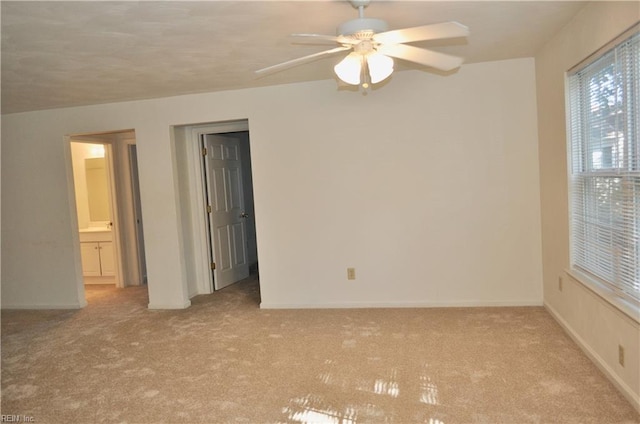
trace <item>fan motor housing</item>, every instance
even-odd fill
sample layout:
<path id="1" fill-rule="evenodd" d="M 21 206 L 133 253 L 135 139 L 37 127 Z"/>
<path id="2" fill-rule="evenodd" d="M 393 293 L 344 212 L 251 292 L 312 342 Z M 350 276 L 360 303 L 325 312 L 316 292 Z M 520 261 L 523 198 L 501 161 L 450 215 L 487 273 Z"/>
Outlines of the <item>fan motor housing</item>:
<path id="1" fill-rule="evenodd" d="M 366 7 L 370 4 L 370 0 L 351 0 L 349 1 L 354 8 Z"/>
<path id="2" fill-rule="evenodd" d="M 372 18 L 357 18 L 343 23 L 337 27 L 337 36 L 349 36 L 364 31 L 372 31 L 374 34 L 387 31 L 388 29 L 388 25 L 384 20 Z"/>

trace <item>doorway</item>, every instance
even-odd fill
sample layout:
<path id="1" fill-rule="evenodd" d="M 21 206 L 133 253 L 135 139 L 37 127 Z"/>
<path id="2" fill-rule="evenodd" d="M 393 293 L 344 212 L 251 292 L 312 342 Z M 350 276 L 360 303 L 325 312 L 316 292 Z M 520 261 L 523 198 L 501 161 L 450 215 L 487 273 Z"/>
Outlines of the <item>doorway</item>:
<path id="1" fill-rule="evenodd" d="M 119 285 L 120 273 L 116 271 L 117 258 L 113 234 L 113 222 L 114 210 L 113 194 L 112 151 L 109 145 L 101 142 L 75 139 L 71 140 L 71 148 L 78 229 L 80 244 L 83 280 L 85 285 L 94 284 L 100 284 Z"/>
<path id="2" fill-rule="evenodd" d="M 77 234 L 80 247 L 80 259 L 84 285 L 109 285 L 121 288 L 146 284 L 146 267 L 144 259 L 144 247 L 137 172 L 137 157 L 135 153 L 135 132 L 130 130 L 116 132 L 76 135 L 69 137 L 71 152 L 78 229 Z"/>
<path id="3" fill-rule="evenodd" d="M 222 271 L 228 271 L 228 264 L 234 262 L 248 265 L 249 275 L 258 276 L 258 260 L 250 144 L 250 134 L 247 120 L 180 126 L 173 127 L 174 144 L 178 176 L 178 190 L 181 208 L 182 239 L 186 271 L 188 294 L 190 298 L 199 294 L 209 294 L 246 276 L 246 270 L 236 274 L 234 269 L 231 279 L 223 281 Z M 241 170 L 236 172 L 227 167 L 229 173 L 233 172 L 236 177 L 235 184 L 240 184 L 243 192 L 242 199 L 243 207 L 231 207 L 238 216 L 244 213 L 241 224 L 236 223 L 216 233 L 214 218 L 209 215 L 214 213 L 214 208 L 223 209 L 228 213 L 227 208 L 218 208 L 223 203 L 211 203 L 210 199 L 216 194 L 208 191 L 212 187 L 211 178 L 205 171 L 206 155 L 204 149 L 206 142 L 213 135 L 237 140 Z M 216 237 L 226 237 L 230 240 L 236 240 L 234 245 L 225 241 L 226 250 L 216 246 Z M 219 149 L 219 159 L 230 156 L 230 151 L 224 152 Z M 219 202 L 239 202 L 239 199 L 227 199 L 221 196 Z M 246 246 L 246 262 L 243 257 L 242 246 Z M 228 175 L 226 182 L 232 183 L 231 175 Z M 219 179 L 224 182 L 224 176 Z M 227 189 L 226 183 L 222 185 Z"/>

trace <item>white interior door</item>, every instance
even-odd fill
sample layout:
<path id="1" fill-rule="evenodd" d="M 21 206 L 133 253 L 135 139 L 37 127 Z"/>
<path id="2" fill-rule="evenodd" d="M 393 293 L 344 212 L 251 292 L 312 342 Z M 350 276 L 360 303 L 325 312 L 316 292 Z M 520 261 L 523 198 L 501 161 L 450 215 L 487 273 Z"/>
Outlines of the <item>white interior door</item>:
<path id="1" fill-rule="evenodd" d="M 215 289 L 218 290 L 249 276 L 249 270 L 247 254 L 246 230 L 243 187 L 241 161 L 239 141 L 232 137 L 219 134 L 208 134 L 203 136 L 206 150 L 205 164 L 208 200 L 210 208 L 209 219 L 213 261 L 215 265 L 213 271 Z"/>

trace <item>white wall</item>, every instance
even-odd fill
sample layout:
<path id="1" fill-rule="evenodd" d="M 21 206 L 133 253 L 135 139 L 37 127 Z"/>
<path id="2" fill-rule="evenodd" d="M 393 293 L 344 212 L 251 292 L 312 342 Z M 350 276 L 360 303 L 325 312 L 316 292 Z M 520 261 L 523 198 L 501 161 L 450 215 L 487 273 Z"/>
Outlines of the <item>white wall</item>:
<path id="1" fill-rule="evenodd" d="M 636 408 L 640 410 L 640 339 L 639 318 L 631 319 L 610 305 L 584 286 L 563 273 L 570 266 L 569 245 L 566 136 L 564 88 L 564 73 L 620 34 L 638 20 L 640 13 L 637 2 L 593 2 L 588 5 L 536 55 L 537 96 L 538 100 L 539 137 L 544 284 L 544 302 L 547 307 L 583 348 L 614 381 Z M 618 365 L 618 344 L 625 346 L 626 362 L 625 367 Z M 563 291 L 558 291 L 558 279 L 563 276 Z"/>
<path id="2" fill-rule="evenodd" d="M 198 285 L 196 267 L 194 258 L 196 254 L 193 248 L 193 225 L 191 217 L 192 213 L 190 206 L 189 191 L 190 191 L 189 182 L 190 163 L 187 158 L 188 143 L 190 142 L 188 133 L 184 127 L 179 127 L 174 129 L 174 138 L 176 170 L 176 175 L 181 216 L 180 223 L 180 229 L 182 236 L 180 241 L 181 245 L 181 250 L 184 254 L 185 261 L 184 265 L 185 269 L 185 277 L 187 284 L 187 295 L 189 299 L 200 293 L 206 293 L 211 291 L 202 290 Z"/>
<path id="3" fill-rule="evenodd" d="M 398 72 L 387 85 L 365 95 L 336 89 L 334 80 L 319 82 L 8 115 L 2 118 L 2 184 L 3 254 L 2 303 L 4 307 L 79 305 L 77 290 L 79 252 L 71 235 L 76 219 L 71 217 L 67 189 L 68 146 L 63 142 L 63 135 L 135 128 L 138 149 L 151 308 L 179 308 L 188 306 L 187 259 L 182 248 L 183 229 L 175 146 L 171 139 L 171 125 L 249 119 L 258 246 L 263 307 L 286 307 L 541 304 L 541 255 L 534 61 L 529 59 L 465 65 L 457 74 L 445 77 L 417 71 Z M 356 267 L 357 281 L 346 281 L 346 267 Z M 42 214 L 38 205 L 47 204 L 48 214 Z"/>
<path id="4" fill-rule="evenodd" d="M 262 296 L 263 306 L 380 306 L 498 304 L 528 304 L 540 302 L 540 257 L 536 126 L 533 62 L 529 60 L 467 65 L 459 74 L 445 78 L 415 73 L 401 74 L 388 86 L 366 96 L 356 94 L 307 91 L 286 93 L 277 114 L 250 120 L 261 277 L 274 277 Z M 357 281 L 346 281 L 346 267 L 356 267 Z M 264 239 L 277 241 L 277 245 L 265 250 Z M 280 88 L 266 89 L 274 96 L 283 94 Z"/>

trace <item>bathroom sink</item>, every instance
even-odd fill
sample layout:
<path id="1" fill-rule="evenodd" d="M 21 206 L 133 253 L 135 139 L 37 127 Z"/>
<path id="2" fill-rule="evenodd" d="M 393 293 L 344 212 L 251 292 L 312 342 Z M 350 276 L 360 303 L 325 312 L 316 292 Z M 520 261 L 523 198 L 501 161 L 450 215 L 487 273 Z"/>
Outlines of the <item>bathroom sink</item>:
<path id="1" fill-rule="evenodd" d="M 110 232 L 111 230 L 110 228 L 102 227 L 91 227 L 87 228 L 84 228 L 79 230 L 79 232 L 84 233 L 104 232 Z"/>

